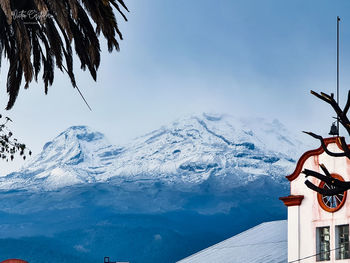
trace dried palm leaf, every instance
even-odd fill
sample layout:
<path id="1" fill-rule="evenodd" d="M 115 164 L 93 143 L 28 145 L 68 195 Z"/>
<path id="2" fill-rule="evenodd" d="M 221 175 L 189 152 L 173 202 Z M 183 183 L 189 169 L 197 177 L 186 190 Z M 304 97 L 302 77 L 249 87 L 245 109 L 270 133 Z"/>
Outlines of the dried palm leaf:
<path id="1" fill-rule="evenodd" d="M 74 45 L 75 52 L 81 63 L 81 69 L 88 69 L 93 79 L 96 80 L 99 66 L 101 49 L 98 36 L 101 31 L 107 42 L 108 49 L 111 53 L 114 49 L 119 50 L 119 41 L 124 38 L 118 27 L 117 20 L 113 10 L 120 14 L 123 19 L 128 21 L 122 10 L 128 10 L 123 0 L 0 0 L 0 54 L 9 60 L 9 67 L 7 81 L 7 91 L 9 95 L 9 100 L 6 109 L 12 109 L 18 95 L 23 77 L 25 81 L 25 88 L 28 88 L 32 80 L 38 81 L 38 73 L 43 70 L 43 80 L 46 94 L 54 81 L 55 66 L 68 74 L 73 87 L 76 87 L 73 65 L 73 58 L 72 45 Z"/>

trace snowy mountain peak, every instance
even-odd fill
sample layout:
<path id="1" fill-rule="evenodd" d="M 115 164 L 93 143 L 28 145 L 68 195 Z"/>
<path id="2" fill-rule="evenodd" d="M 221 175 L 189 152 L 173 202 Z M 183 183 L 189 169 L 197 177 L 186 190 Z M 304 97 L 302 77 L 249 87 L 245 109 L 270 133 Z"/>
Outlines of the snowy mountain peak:
<path id="1" fill-rule="evenodd" d="M 88 142 L 105 139 L 104 135 L 102 133 L 95 131 L 90 128 L 86 126 L 72 126 L 66 130 L 56 137 L 56 140 L 60 140 L 62 136 L 66 140 L 70 140 L 75 139 L 79 141 L 86 141 Z"/>
<path id="2" fill-rule="evenodd" d="M 93 182 L 97 180 L 95 177 L 99 172 L 99 167 L 103 167 L 105 163 L 99 155 L 100 151 L 105 151 L 111 148 L 110 144 L 102 133 L 96 131 L 86 126 L 72 126 L 61 133 L 51 141 L 45 144 L 41 153 L 37 155 L 27 162 L 19 172 L 13 173 L 2 179 L 2 184 L 6 188 L 15 188 L 22 187 L 19 182 L 25 180 L 28 186 L 32 185 L 47 189 L 54 189 L 80 183 Z"/>
<path id="3" fill-rule="evenodd" d="M 67 129 L 61 133 L 55 138 L 51 141 L 46 143 L 43 147 L 43 151 L 44 151 L 51 145 L 55 145 L 59 144 L 67 146 L 72 146 L 73 143 L 79 144 L 81 141 L 92 142 L 92 141 L 105 140 L 105 138 L 103 134 L 99 132 L 95 131 L 90 128 L 86 126 L 72 126 Z"/>
<path id="4" fill-rule="evenodd" d="M 26 164 L 21 171 L 11 174 L 0 180 L 0 189 L 16 188 L 21 187 L 29 188 L 36 187 L 48 190 L 81 183 L 103 182 L 112 180 L 114 182 L 136 181 L 161 182 L 167 184 L 193 186 L 214 180 L 216 187 L 238 186 L 264 177 L 276 180 L 282 180 L 283 176 L 294 167 L 295 159 L 302 148 L 300 143 L 277 119 L 271 122 L 260 118 L 236 118 L 229 115 L 205 113 L 178 120 L 134 140 L 127 145 L 122 147 L 113 146 L 108 142 L 103 134 L 85 126 L 76 126 L 70 127 L 44 146 L 42 152 Z"/>
<path id="5" fill-rule="evenodd" d="M 107 147 L 109 144 L 102 133 L 95 131 L 90 128 L 86 126 L 72 126 L 60 134 L 55 138 L 51 141 L 46 143 L 43 148 L 43 150 L 30 164 L 46 163 L 46 167 L 49 162 L 54 165 L 71 164 L 77 164 L 84 161 L 85 159 L 89 157 L 90 153 L 94 151 L 103 146 Z"/>
<path id="6" fill-rule="evenodd" d="M 222 118 L 226 115 L 214 113 L 203 113 L 203 117 L 209 121 L 218 121 L 222 120 Z"/>

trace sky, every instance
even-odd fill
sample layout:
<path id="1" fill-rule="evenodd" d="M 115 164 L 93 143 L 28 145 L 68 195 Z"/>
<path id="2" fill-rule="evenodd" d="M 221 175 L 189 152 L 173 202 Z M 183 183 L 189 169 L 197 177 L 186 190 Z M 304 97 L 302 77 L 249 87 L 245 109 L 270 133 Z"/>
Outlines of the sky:
<path id="1" fill-rule="evenodd" d="M 56 71 L 54 85 L 49 88 L 49 95 L 44 95 L 43 81 L 32 83 L 28 90 L 21 89 L 19 96 L 13 109 L 9 111 L 2 110 L 2 114 L 14 120 L 10 127 L 17 138 L 26 143 L 34 154 L 38 154 L 44 144 L 72 125 L 87 125 L 105 134 L 112 144 L 122 145 L 134 138 L 184 116 L 206 112 L 231 114 L 237 116 L 250 116 L 277 119 L 297 134 L 306 129 L 327 136 L 334 114 L 331 108 L 311 95 L 309 90 L 322 91 L 328 93 L 336 91 L 336 17 L 341 16 L 340 104 L 344 105 L 350 84 L 350 2 L 346 0 L 200 0 L 125 0 L 130 11 L 127 16 L 130 21 L 124 22 L 119 16 L 119 25 L 124 36 L 120 52 L 107 53 L 105 41 L 101 39 L 103 54 L 97 82 L 93 81 L 88 72 L 82 72 L 76 59 L 75 70 L 78 85 L 92 108 L 90 112 L 70 83 L 68 76 Z M 0 76 L 0 108 L 5 109 L 7 101 L 6 86 L 7 65 L 3 60 Z M 18 169 L 21 161 L 8 165 L 2 163 L 0 170 L 3 174 Z"/>

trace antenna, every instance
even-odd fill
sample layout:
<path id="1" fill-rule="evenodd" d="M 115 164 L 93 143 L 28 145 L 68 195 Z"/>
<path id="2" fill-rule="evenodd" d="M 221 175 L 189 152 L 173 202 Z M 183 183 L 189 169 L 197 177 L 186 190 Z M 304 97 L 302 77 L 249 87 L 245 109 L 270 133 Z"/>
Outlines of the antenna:
<path id="1" fill-rule="evenodd" d="M 340 18 L 341 17 L 337 16 L 337 85 L 336 93 L 337 97 L 337 105 L 339 105 L 339 32 Z M 337 121 L 337 125 L 336 127 L 335 122 L 332 123 L 331 130 L 330 129 L 329 135 L 335 136 L 339 136 L 339 116 L 337 113 L 336 123 Z M 334 98 L 334 94 L 332 93 L 331 92 L 331 97 Z"/>
<path id="2" fill-rule="evenodd" d="M 337 103 L 339 106 L 339 32 L 340 18 L 341 17 L 337 16 Z M 338 136 L 339 134 L 339 116 L 337 116 L 337 124 Z"/>

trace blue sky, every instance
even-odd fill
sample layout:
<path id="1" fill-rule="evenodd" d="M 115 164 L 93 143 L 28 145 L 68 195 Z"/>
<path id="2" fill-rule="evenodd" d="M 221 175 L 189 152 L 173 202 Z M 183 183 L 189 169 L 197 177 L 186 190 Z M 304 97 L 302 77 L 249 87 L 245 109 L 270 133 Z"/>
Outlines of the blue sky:
<path id="1" fill-rule="evenodd" d="M 88 72 L 80 72 L 79 63 L 75 67 L 78 84 L 93 109 L 89 111 L 71 86 L 67 76 L 57 72 L 55 81 L 47 96 L 44 95 L 42 82 L 30 86 L 29 90 L 21 90 L 14 108 L 5 114 L 15 120 L 11 127 L 16 135 L 30 146 L 34 153 L 39 153 L 43 144 L 71 125 L 85 124 L 106 134 L 112 143 L 121 144 L 182 116 L 204 112 L 226 113 L 245 116 L 264 116 L 271 119 L 277 118 L 293 131 L 310 130 L 326 135 L 334 114 L 328 106 L 309 94 L 310 89 L 334 93 L 336 85 L 336 16 L 341 16 L 341 96 L 343 105 L 349 85 L 350 55 L 350 2 L 346 0 L 219 0 L 215 1 L 203 0 L 125 0 L 130 10 L 128 22 L 119 21 L 125 39 L 121 44 L 121 52 L 109 54 L 106 50 L 105 45 L 97 82 L 93 81 Z M 5 86 L 7 69 L 3 63 L 0 78 L 1 91 L 0 106 L 5 109 L 7 99 Z M 1 167 L 7 171 L 17 167 L 5 165 Z"/>

